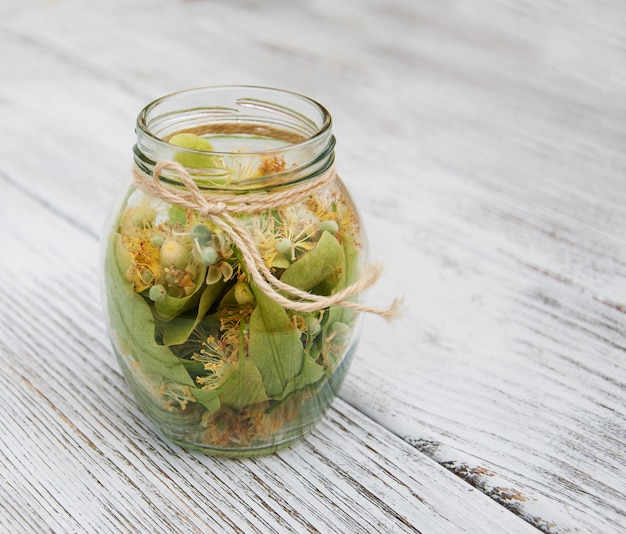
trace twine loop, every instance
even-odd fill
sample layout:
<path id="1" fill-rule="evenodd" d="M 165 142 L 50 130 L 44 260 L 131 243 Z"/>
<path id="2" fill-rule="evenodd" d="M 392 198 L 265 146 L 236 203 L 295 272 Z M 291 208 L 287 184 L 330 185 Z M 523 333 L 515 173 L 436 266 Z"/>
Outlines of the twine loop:
<path id="1" fill-rule="evenodd" d="M 142 172 L 136 165 L 133 170 L 134 178 L 139 189 L 168 203 L 194 210 L 220 228 L 229 236 L 240 252 L 252 280 L 267 296 L 285 308 L 296 311 L 309 312 L 318 311 L 333 305 L 369 313 L 380 315 L 389 321 L 397 315 L 401 302 L 396 298 L 389 307 L 381 309 L 362 305 L 349 300 L 350 297 L 373 285 L 379 277 L 383 267 L 379 264 L 366 267 L 357 281 L 336 294 L 328 296 L 317 295 L 300 290 L 279 280 L 265 264 L 251 236 L 231 213 L 246 214 L 258 213 L 264 210 L 300 202 L 316 192 L 320 191 L 335 180 L 336 176 L 334 165 L 318 176 L 284 190 L 275 192 L 249 193 L 244 197 L 233 194 L 203 194 L 184 166 L 174 162 L 165 160 L 156 163 L 151 177 Z M 168 187 L 161 181 L 161 175 L 164 170 L 175 172 L 185 186 L 185 190 Z"/>

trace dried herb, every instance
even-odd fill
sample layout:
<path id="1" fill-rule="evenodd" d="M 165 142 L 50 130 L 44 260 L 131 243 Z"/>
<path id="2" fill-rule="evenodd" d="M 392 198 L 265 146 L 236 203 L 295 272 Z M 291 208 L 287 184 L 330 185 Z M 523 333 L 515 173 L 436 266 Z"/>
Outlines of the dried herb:
<path id="1" fill-rule="evenodd" d="M 250 329 L 249 357 L 259 368 L 268 396 L 279 399 L 283 397 L 288 382 L 300 374 L 304 364 L 304 350 L 301 340 L 301 334 L 290 318 L 285 309 L 270 299 L 260 291 L 255 290 L 257 305 L 251 316 Z"/>
<path id="2" fill-rule="evenodd" d="M 110 325 L 121 358 L 134 360 L 129 372 L 146 410 L 165 428 L 177 413 L 180 417 L 178 428 L 186 440 L 208 447 L 257 446 L 273 442 L 275 434 L 287 432 L 292 421 L 317 418 L 327 405 L 329 381 L 349 348 L 356 313 L 346 308 L 333 307 L 316 312 L 299 313 L 282 307 L 260 290 L 250 278 L 237 250 L 223 232 L 195 212 L 155 200 L 136 190 L 129 195 L 109 238 L 105 272 Z M 255 242 L 266 266 L 283 282 L 301 290 L 326 296 L 335 294 L 356 280 L 359 274 L 359 231 L 356 217 L 338 190 L 320 192 L 305 202 L 239 218 Z M 264 162 L 266 170 L 284 161 Z"/>
<path id="3" fill-rule="evenodd" d="M 133 291 L 129 284 L 123 277 L 122 273 L 127 270 L 128 260 L 125 251 L 122 247 L 119 235 L 112 234 L 109 240 L 109 252 L 106 263 L 107 293 L 107 300 L 110 310 L 109 314 L 112 328 L 117 336 L 120 350 L 136 359 L 145 375 L 154 375 L 164 380 L 187 385 L 195 385 L 182 363 L 171 351 L 155 342 L 155 323 L 153 315 L 145 299 Z"/>
<path id="4" fill-rule="evenodd" d="M 159 328 L 163 331 L 163 344 L 167 346 L 176 345 L 180 345 L 186 341 L 208 311 L 220 296 L 225 284 L 221 279 L 213 284 L 205 286 L 197 305 L 197 311 L 195 318 L 187 317 L 178 317 L 170 322 L 167 326 L 163 325 Z M 155 302 L 155 308 L 159 305 Z"/>

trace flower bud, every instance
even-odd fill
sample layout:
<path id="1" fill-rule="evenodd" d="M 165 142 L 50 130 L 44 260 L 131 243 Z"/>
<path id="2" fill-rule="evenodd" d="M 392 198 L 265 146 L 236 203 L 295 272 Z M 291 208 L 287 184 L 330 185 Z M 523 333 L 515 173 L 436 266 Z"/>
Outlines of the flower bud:
<path id="1" fill-rule="evenodd" d="M 193 226 L 191 229 L 190 233 L 192 241 L 196 242 L 197 240 L 199 246 L 203 247 L 208 244 L 212 241 L 212 233 L 205 224 L 200 223 Z"/>
<path id="2" fill-rule="evenodd" d="M 215 264 L 219 257 L 218 252 L 211 246 L 207 246 L 201 250 L 200 256 L 202 262 L 206 265 L 211 265 Z"/>
<path id="3" fill-rule="evenodd" d="M 276 250 L 280 253 L 286 255 L 290 254 L 292 250 L 293 246 L 293 243 L 287 238 L 280 238 L 276 243 Z"/>
<path id="4" fill-rule="evenodd" d="M 240 281 L 235 284 L 234 289 L 234 295 L 235 299 L 239 305 L 245 305 L 252 304 L 256 301 L 253 293 L 248 283 L 244 281 Z"/>
<path id="5" fill-rule="evenodd" d="M 157 302 L 162 302 L 167 296 L 167 292 L 163 285 L 155 285 L 150 288 L 149 293 L 149 297 L 152 301 Z"/>
<path id="6" fill-rule="evenodd" d="M 338 223 L 334 220 L 326 220 L 321 223 L 319 227 L 320 231 L 327 231 L 332 234 L 336 233 L 339 229 L 339 227 Z"/>
<path id="7" fill-rule="evenodd" d="M 160 259 L 161 265 L 165 267 L 169 266 L 173 266 L 180 269 L 186 265 L 188 260 L 188 254 L 184 247 L 179 243 L 173 240 L 167 240 L 162 246 L 160 250 Z"/>
<path id="8" fill-rule="evenodd" d="M 348 342 L 350 335 L 350 327 L 346 324 L 342 322 L 338 321 L 330 325 L 329 334 L 329 338 L 333 343 L 335 345 L 343 345 Z"/>
<path id="9" fill-rule="evenodd" d="M 164 242 L 163 238 L 160 236 L 156 235 L 152 237 L 150 241 L 152 245 L 158 248 L 162 247 L 162 246 Z"/>
<path id="10" fill-rule="evenodd" d="M 320 320 L 312 316 L 306 316 L 305 319 L 306 323 L 307 331 L 310 336 L 315 336 L 320 333 L 321 329 Z"/>

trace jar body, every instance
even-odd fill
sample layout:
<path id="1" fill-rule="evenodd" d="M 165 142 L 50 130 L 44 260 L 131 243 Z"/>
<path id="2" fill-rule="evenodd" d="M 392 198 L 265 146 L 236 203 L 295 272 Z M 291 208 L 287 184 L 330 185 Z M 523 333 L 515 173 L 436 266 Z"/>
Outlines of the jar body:
<path id="1" fill-rule="evenodd" d="M 359 314 L 348 307 L 332 305 L 313 310 L 281 305 L 255 281 L 249 264 L 228 231 L 211 216 L 152 195 L 131 184 L 105 230 L 104 263 L 104 292 L 110 337 L 122 371 L 141 409 L 164 437 L 184 447 L 216 455 L 247 456 L 272 452 L 303 438 L 323 416 L 337 394 L 355 352 L 358 339 Z M 246 232 L 268 271 L 278 280 L 301 291 L 324 297 L 337 294 L 357 279 L 363 257 L 363 232 L 355 207 L 339 178 L 317 190 L 287 203 L 232 215 L 235 224 Z M 286 170 L 285 157 L 261 152 L 255 155 L 246 150 L 245 179 L 210 180 L 223 189 L 236 185 L 236 195 L 244 195 L 261 184 L 264 188 Z M 214 126 L 206 139 L 224 143 L 227 136 Z M 226 158 L 212 153 L 210 167 L 223 169 Z M 238 132 L 235 143 L 247 142 Z M 288 190 L 293 182 L 280 185 Z"/>

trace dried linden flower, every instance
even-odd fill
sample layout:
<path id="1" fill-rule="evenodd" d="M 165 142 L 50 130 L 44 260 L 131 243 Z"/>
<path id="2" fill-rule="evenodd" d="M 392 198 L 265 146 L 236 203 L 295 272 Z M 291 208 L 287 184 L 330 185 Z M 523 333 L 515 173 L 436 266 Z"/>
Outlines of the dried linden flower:
<path id="1" fill-rule="evenodd" d="M 187 263 L 188 259 L 188 255 L 184 247 L 176 241 L 172 240 L 167 240 L 162 246 L 160 250 L 160 261 L 162 266 L 166 267 L 173 266 L 179 269 L 183 268 Z"/>

